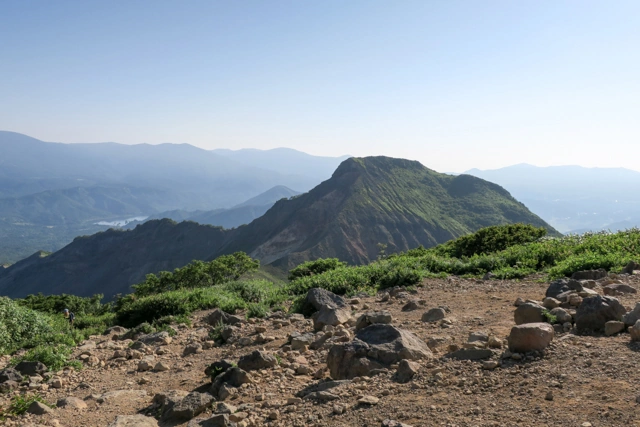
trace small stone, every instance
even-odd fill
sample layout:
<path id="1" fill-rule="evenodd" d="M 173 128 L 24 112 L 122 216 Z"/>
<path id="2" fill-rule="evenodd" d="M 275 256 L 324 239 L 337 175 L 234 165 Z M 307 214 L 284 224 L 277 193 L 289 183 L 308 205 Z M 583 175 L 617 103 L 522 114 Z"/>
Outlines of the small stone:
<path id="1" fill-rule="evenodd" d="M 53 409 L 46 405 L 40 402 L 36 401 L 33 401 L 27 410 L 28 413 L 36 415 L 42 415 L 52 413 L 54 412 Z"/>
<path id="2" fill-rule="evenodd" d="M 366 395 L 359 399 L 358 398 L 358 403 L 362 405 L 377 405 L 379 401 L 380 400 L 376 397 L 368 395 Z"/>
<path id="3" fill-rule="evenodd" d="M 625 326 L 624 322 L 618 321 L 609 321 L 605 323 L 605 335 L 610 336 L 614 335 L 624 330 Z"/>
<path id="4" fill-rule="evenodd" d="M 552 401 L 554 398 L 553 393 L 552 391 L 548 391 L 545 397 L 545 400 L 550 401 Z"/>
<path id="5" fill-rule="evenodd" d="M 270 412 L 268 417 L 272 420 L 276 420 L 279 419 L 280 415 L 279 411 L 275 410 L 274 410 Z"/>
<path id="6" fill-rule="evenodd" d="M 499 365 L 498 361 L 490 360 L 488 361 L 486 361 L 482 362 L 482 366 L 484 370 L 492 370 L 496 369 Z"/>
<path id="7" fill-rule="evenodd" d="M 167 363 L 160 361 L 154 366 L 154 371 L 160 372 L 164 372 L 170 370 L 170 366 Z"/>

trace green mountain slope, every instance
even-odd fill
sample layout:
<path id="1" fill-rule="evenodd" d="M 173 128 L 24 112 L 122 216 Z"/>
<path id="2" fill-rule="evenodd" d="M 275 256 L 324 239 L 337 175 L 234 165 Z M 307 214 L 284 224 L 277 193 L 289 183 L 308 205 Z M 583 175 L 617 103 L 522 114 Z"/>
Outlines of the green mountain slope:
<path id="1" fill-rule="evenodd" d="M 557 232 L 515 199 L 504 189 L 492 183 L 467 175 L 453 176 L 437 173 L 414 161 L 384 157 L 350 158 L 341 164 L 332 177 L 309 192 L 293 199 L 279 202 L 263 216 L 245 227 L 241 227 L 224 251 L 244 250 L 267 263 L 275 263 L 283 267 L 290 267 L 307 260 L 322 257 L 336 257 L 354 264 L 366 263 L 377 256 L 380 243 L 387 245 L 387 253 L 402 251 L 422 245 L 430 247 L 486 226 L 519 222 L 546 227 L 553 235 Z"/>
<path id="2" fill-rule="evenodd" d="M 8 268 L 0 277 L 0 294 L 16 297 L 36 292 L 87 295 L 103 292 L 106 296 L 128 292 L 131 285 L 142 280 L 145 274 L 181 267 L 194 259 L 209 260 L 223 254 L 244 251 L 266 263 L 285 269 L 306 260 L 322 257 L 336 257 L 353 264 L 363 264 L 377 257 L 379 244 L 387 244 L 387 254 L 420 246 L 430 247 L 486 226 L 519 222 L 546 227 L 553 235 L 558 233 L 497 185 L 469 176 L 449 176 L 429 170 L 417 162 L 383 157 L 349 158 L 341 164 L 331 178 L 307 193 L 291 199 L 278 201 L 266 214 L 245 226 L 229 230 L 187 222 L 177 224 L 171 220 L 150 221 L 129 231 L 109 231 L 77 239 L 60 251 L 22 267 L 18 263 Z"/>

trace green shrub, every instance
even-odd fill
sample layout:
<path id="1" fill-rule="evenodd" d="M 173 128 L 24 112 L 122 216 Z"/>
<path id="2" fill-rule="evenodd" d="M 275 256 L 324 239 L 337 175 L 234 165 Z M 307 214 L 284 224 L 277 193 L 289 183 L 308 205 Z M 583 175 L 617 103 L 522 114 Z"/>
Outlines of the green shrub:
<path id="1" fill-rule="evenodd" d="M 44 404 L 52 408 L 56 407 L 55 406 L 45 401 L 43 397 L 38 394 L 32 395 L 15 395 L 11 400 L 11 404 L 5 413 L 0 412 L 0 420 L 2 420 L 5 416 L 9 415 L 14 416 L 20 416 L 25 414 L 32 403 L 36 401 Z"/>
<path id="2" fill-rule="evenodd" d="M 531 225 L 521 224 L 508 224 L 510 225 L 494 226 L 483 228 L 472 234 L 466 235 L 454 240 L 438 246 L 437 251 L 438 254 L 456 258 L 469 257 L 475 255 L 492 253 L 501 251 L 513 246 L 519 245 L 536 241 L 547 234 L 547 230 L 542 227 L 538 228 Z"/>
<path id="3" fill-rule="evenodd" d="M 193 311 L 214 308 L 219 308 L 225 311 L 230 312 L 247 307 L 245 302 L 236 295 L 217 287 L 210 287 L 188 290 L 181 290 L 162 293 L 133 299 L 121 307 L 116 314 L 116 322 L 125 327 L 134 327 L 144 322 L 152 323 L 157 320 L 166 316 L 189 316 Z"/>
<path id="4" fill-rule="evenodd" d="M 326 259 L 318 259 L 314 261 L 308 261 L 301 264 L 289 271 L 288 279 L 291 281 L 300 278 L 320 274 L 330 270 L 334 270 L 340 267 L 345 267 L 346 263 L 340 261 L 336 258 L 328 258 Z"/>
<path id="5" fill-rule="evenodd" d="M 100 304 L 103 298 L 103 294 L 97 294 L 91 297 L 80 297 L 66 294 L 58 295 L 44 295 L 40 293 L 36 295 L 30 295 L 22 299 L 15 300 L 19 305 L 41 312 L 55 315 L 62 313 L 65 308 L 69 310 L 79 317 L 90 315 L 99 316 L 109 312 L 112 304 Z"/>
<path id="6" fill-rule="evenodd" d="M 249 303 L 247 310 L 247 315 L 246 313 L 247 318 L 266 318 L 269 314 L 269 308 L 267 305 L 259 303 Z"/>
<path id="7" fill-rule="evenodd" d="M 20 306 L 15 302 L 6 297 L 0 297 L 0 354 L 7 354 L 21 347 L 23 342 L 31 340 L 41 335 L 50 334 L 53 330 L 50 324 L 50 319 L 45 315 L 29 309 Z"/>
<path id="8" fill-rule="evenodd" d="M 140 297 L 184 289 L 189 289 L 209 287 L 219 285 L 230 281 L 237 280 L 244 274 L 258 269 L 260 264 L 243 252 L 237 252 L 233 254 L 221 256 L 209 262 L 195 261 L 183 267 L 176 269 L 172 272 L 162 271 L 158 275 L 148 274 L 142 283 L 133 285 L 135 296 Z"/>
<path id="9" fill-rule="evenodd" d="M 83 366 L 78 360 L 70 360 L 70 358 L 73 348 L 62 344 L 56 345 L 40 345 L 27 351 L 24 355 L 11 360 L 10 364 L 14 366 L 23 361 L 38 361 L 44 364 L 52 371 L 56 371 L 68 366 L 72 366 L 79 369 Z"/>

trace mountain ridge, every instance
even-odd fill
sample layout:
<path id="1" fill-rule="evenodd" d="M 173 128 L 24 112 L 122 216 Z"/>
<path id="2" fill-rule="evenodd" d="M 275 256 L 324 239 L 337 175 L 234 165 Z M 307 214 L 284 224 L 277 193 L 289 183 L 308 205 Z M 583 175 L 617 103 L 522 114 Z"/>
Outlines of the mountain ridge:
<path id="1" fill-rule="evenodd" d="M 131 285 L 141 281 L 146 274 L 180 267 L 195 259 L 210 260 L 221 255 L 243 250 L 266 264 L 285 269 L 304 261 L 321 257 L 337 257 L 352 264 L 363 264 L 377 257 L 380 243 L 386 244 L 389 253 L 410 249 L 421 245 L 429 247 L 488 225 L 522 222 L 545 227 L 552 233 L 558 233 L 497 185 L 468 175 L 454 177 L 435 172 L 414 161 L 384 157 L 349 158 L 342 162 L 331 177 L 308 192 L 291 199 L 280 199 L 263 216 L 232 231 L 187 221 L 179 223 L 166 219 L 150 221 L 128 231 L 110 230 L 90 236 L 77 238 L 64 248 L 23 268 L 16 265 L 8 268 L 0 277 L 0 294 L 18 296 L 39 292 L 50 293 L 70 293 L 87 296 L 96 293 L 112 294 L 128 292 Z"/>

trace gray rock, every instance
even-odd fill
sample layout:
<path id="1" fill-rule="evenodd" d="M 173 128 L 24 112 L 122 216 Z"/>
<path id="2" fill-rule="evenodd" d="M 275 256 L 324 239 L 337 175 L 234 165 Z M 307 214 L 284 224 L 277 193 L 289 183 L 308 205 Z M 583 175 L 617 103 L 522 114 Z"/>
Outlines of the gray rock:
<path id="1" fill-rule="evenodd" d="M 213 396 L 207 393 L 192 392 L 178 400 L 168 398 L 164 399 L 165 403 L 161 410 L 162 410 L 162 420 L 166 422 L 179 421 L 187 421 L 202 413 L 213 402 Z"/>
<path id="2" fill-rule="evenodd" d="M 614 295 L 633 294 L 637 294 L 637 289 L 629 285 L 620 283 L 613 284 L 607 285 L 603 287 L 603 293 L 606 295 Z"/>
<path id="3" fill-rule="evenodd" d="M 355 327 L 357 331 L 366 327 L 372 324 L 390 324 L 392 321 L 392 314 L 388 311 L 379 311 L 375 312 L 368 312 L 362 315 L 357 319 Z"/>
<path id="4" fill-rule="evenodd" d="M 585 298 L 582 303 L 578 308 L 575 317 L 576 328 L 579 332 L 587 330 L 598 331 L 603 331 L 606 322 L 612 320 L 616 321 L 621 320 L 626 311 L 617 299 L 612 297 L 596 296 Z"/>
<path id="5" fill-rule="evenodd" d="M 228 369 L 220 375 L 216 376 L 214 380 L 210 389 L 210 393 L 214 396 L 220 397 L 220 392 L 223 386 L 228 386 L 237 388 L 243 384 L 252 382 L 250 375 L 245 371 L 237 367 L 233 367 Z"/>
<path id="6" fill-rule="evenodd" d="M 526 323 L 528 324 L 517 325 L 512 328 L 508 339 L 509 345 L 509 350 L 514 353 L 524 353 L 534 351 L 540 351 L 545 349 L 552 342 L 554 335 L 554 330 L 552 326 L 547 323 Z"/>
<path id="7" fill-rule="evenodd" d="M 579 280 L 598 280 L 607 277 L 607 272 L 603 269 L 596 270 L 588 270 L 576 272 L 572 274 L 572 279 Z"/>
<path id="8" fill-rule="evenodd" d="M 327 357 L 327 363 L 332 379 L 350 379 L 355 377 L 368 375 L 372 370 L 385 368 L 403 359 L 414 360 L 432 357 L 432 353 L 427 345 L 411 332 L 397 328 L 393 326 L 384 324 L 373 324 L 357 332 L 354 340 L 347 343 L 335 345 L 331 348 Z"/>
<path id="9" fill-rule="evenodd" d="M 172 340 L 168 332 L 164 331 L 145 335 L 139 338 L 138 341 L 146 345 L 165 345 L 171 343 Z"/>
<path id="10" fill-rule="evenodd" d="M 229 360 L 224 359 L 210 364 L 205 370 L 205 375 L 210 376 L 212 381 L 219 375 L 223 373 L 235 365 L 233 362 Z"/>
<path id="11" fill-rule="evenodd" d="M 120 415 L 116 417 L 114 421 L 107 427 L 158 427 L 158 422 L 154 418 L 137 414 L 139 415 Z"/>
<path id="12" fill-rule="evenodd" d="M 553 309 L 560 306 L 561 302 L 561 301 L 551 297 L 545 297 L 543 301 L 543 307 L 549 310 Z"/>
<path id="13" fill-rule="evenodd" d="M 494 352 L 489 349 L 479 349 L 460 349 L 446 355 L 446 357 L 458 360 L 479 360 L 489 358 L 493 356 Z"/>
<path id="14" fill-rule="evenodd" d="M 30 405 L 27 410 L 28 413 L 36 415 L 42 415 L 49 414 L 54 412 L 53 409 L 46 405 L 38 401 L 33 401 Z"/>
<path id="15" fill-rule="evenodd" d="M 227 325 L 222 328 L 220 335 L 223 341 L 226 342 L 230 342 L 237 338 L 239 336 L 240 332 L 240 328 L 234 326 L 228 325 Z"/>
<path id="16" fill-rule="evenodd" d="M 431 323 L 444 319 L 446 317 L 446 313 L 445 309 L 438 307 L 440 308 L 433 308 L 423 314 L 421 318 L 422 322 Z"/>
<path id="17" fill-rule="evenodd" d="M 15 369 L 11 368 L 7 368 L 1 371 L 0 372 L 0 383 L 3 383 L 7 381 L 13 381 L 18 383 L 22 381 L 23 379 L 22 375 Z"/>
<path id="18" fill-rule="evenodd" d="M 489 341 L 489 337 L 487 333 L 485 332 L 474 332 L 470 333 L 467 341 L 468 343 L 479 342 L 487 343 Z"/>
<path id="19" fill-rule="evenodd" d="M 404 359 L 399 362 L 396 374 L 396 377 L 399 382 L 407 382 L 411 380 L 414 376 L 414 375 L 418 373 L 420 366 L 418 363 Z"/>
<path id="20" fill-rule="evenodd" d="M 568 284 L 568 280 L 564 279 L 559 279 L 552 282 L 549 286 L 546 292 L 545 297 L 557 298 L 557 296 L 561 294 L 570 290 Z"/>
<path id="21" fill-rule="evenodd" d="M 335 308 L 323 307 L 321 310 L 313 314 L 312 317 L 315 331 L 321 331 L 326 326 L 336 326 L 347 323 L 351 318 L 351 309 L 347 308 L 333 307 Z"/>
<path id="22" fill-rule="evenodd" d="M 41 375 L 48 371 L 47 367 L 43 363 L 35 361 L 22 361 L 15 366 L 15 369 L 23 375 L 33 376 L 36 375 Z"/>
<path id="23" fill-rule="evenodd" d="M 81 399 L 76 397 L 70 396 L 65 398 L 57 400 L 57 404 L 56 406 L 60 408 L 64 407 L 68 407 L 78 409 L 85 409 L 87 408 L 87 404 Z"/>
<path id="24" fill-rule="evenodd" d="M 635 304 L 635 306 L 632 311 L 629 312 L 624 315 L 622 320 L 627 326 L 631 326 L 635 325 L 636 321 L 640 319 L 640 302 Z"/>
<path id="25" fill-rule="evenodd" d="M 403 306 L 401 310 L 404 312 L 417 310 L 419 307 L 417 300 L 412 300 Z"/>
<path id="26" fill-rule="evenodd" d="M 291 345 L 291 349 L 295 351 L 300 350 L 306 346 L 311 347 L 312 343 L 317 340 L 315 334 L 307 333 L 303 334 L 295 333 L 297 334 L 292 334 L 289 341 Z"/>
<path id="27" fill-rule="evenodd" d="M 183 352 L 183 356 L 188 356 L 188 355 L 201 353 L 203 350 L 202 345 L 199 343 L 191 343 L 184 348 Z"/>
<path id="28" fill-rule="evenodd" d="M 560 324 L 563 324 L 567 322 L 572 322 L 572 318 L 571 314 L 564 309 L 559 307 L 552 309 L 549 313 L 554 316 L 556 317 L 556 322 Z"/>
<path id="29" fill-rule="evenodd" d="M 112 326 L 105 331 L 103 335 L 108 335 L 115 334 L 119 335 L 124 334 L 129 331 L 128 330 L 128 329 L 121 326 Z"/>
<path id="30" fill-rule="evenodd" d="M 1 383 L 0 384 L 0 393 L 6 393 L 16 389 L 21 385 L 17 382 L 12 380 L 8 380 Z"/>
<path id="31" fill-rule="evenodd" d="M 330 309 L 339 308 L 349 309 L 349 304 L 345 299 L 327 290 L 319 288 L 313 288 L 308 291 L 305 301 L 305 306 L 310 306 L 312 310 L 319 311 L 326 308 Z"/>
<path id="32" fill-rule="evenodd" d="M 624 322 L 618 321 L 609 321 L 605 323 L 605 335 L 610 336 L 611 336 L 623 331 L 625 329 L 625 325 Z"/>
<path id="33" fill-rule="evenodd" d="M 267 368 L 271 368 L 277 366 L 278 362 L 276 358 L 272 355 L 262 351 L 256 350 L 251 353 L 243 356 L 239 360 L 237 366 L 241 369 L 247 371 L 258 370 Z"/>
<path id="34" fill-rule="evenodd" d="M 544 322 L 545 318 L 543 314 L 545 308 L 539 305 L 532 303 L 524 303 L 517 307 L 514 313 L 514 318 L 516 325 L 519 325 L 529 323 L 537 323 Z"/>

